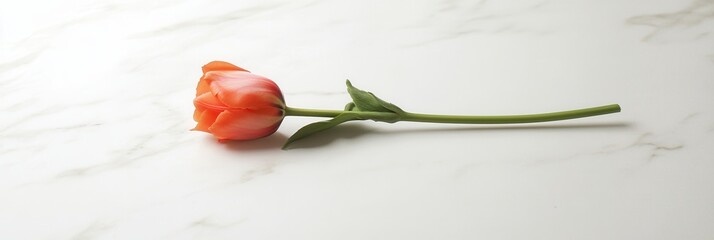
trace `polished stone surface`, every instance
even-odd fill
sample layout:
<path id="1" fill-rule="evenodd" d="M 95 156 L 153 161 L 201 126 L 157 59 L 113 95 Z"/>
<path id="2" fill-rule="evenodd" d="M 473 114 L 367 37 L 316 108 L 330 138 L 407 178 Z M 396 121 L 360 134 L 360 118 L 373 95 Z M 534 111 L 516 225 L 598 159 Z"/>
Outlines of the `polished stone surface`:
<path id="1" fill-rule="evenodd" d="M 0 11 L 0 239 L 600 239 L 714 239 L 714 0 L 618 1 L 544 0 L 468 1 L 246 1 L 30 0 L 3 2 Z M 412 112 L 491 115 L 547 112 L 621 103 L 623 113 L 576 120 L 526 125 L 480 126 L 363 122 L 349 123 L 301 142 L 292 151 L 279 150 L 286 137 L 316 118 L 288 117 L 275 135 L 257 141 L 220 143 L 205 133 L 187 131 L 194 126 L 192 101 L 201 66 L 211 60 L 225 60 L 275 80 L 283 90 L 289 106 L 340 110 L 349 99 L 344 86 L 345 79 Z"/>

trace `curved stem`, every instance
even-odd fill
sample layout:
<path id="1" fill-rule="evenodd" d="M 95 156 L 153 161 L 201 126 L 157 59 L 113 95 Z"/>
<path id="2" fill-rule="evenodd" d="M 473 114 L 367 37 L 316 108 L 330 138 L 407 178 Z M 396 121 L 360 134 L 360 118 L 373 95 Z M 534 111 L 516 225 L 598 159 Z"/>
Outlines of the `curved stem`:
<path id="1" fill-rule="evenodd" d="M 446 123 L 480 124 L 499 124 L 544 122 L 581 118 L 600 115 L 619 112 L 621 111 L 620 106 L 616 104 L 604 106 L 566 111 L 537 114 L 519 115 L 493 116 L 465 116 L 443 115 L 407 113 L 403 116 L 401 120 L 406 121 L 423 122 Z"/>
<path id="2" fill-rule="evenodd" d="M 566 111 L 537 114 L 517 115 L 491 116 L 443 115 L 411 113 L 407 112 L 401 115 L 400 121 L 424 122 L 441 123 L 476 124 L 498 124 L 543 122 L 563 120 L 588 117 L 613 113 L 620 112 L 621 110 L 620 106 L 616 104 Z M 326 110 L 294 108 L 286 107 L 286 116 L 300 116 L 323 117 L 334 117 L 346 111 L 336 110 Z M 367 119 L 371 119 L 372 116 L 392 115 L 396 113 L 384 112 L 359 112 Z"/>

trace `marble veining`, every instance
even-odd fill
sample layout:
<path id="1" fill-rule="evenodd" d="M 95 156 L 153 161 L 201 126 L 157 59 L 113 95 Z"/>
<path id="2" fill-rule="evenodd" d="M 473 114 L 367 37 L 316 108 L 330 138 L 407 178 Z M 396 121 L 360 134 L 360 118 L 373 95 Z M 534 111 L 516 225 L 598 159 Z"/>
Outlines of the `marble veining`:
<path id="1" fill-rule="evenodd" d="M 609 145 L 598 151 L 590 153 L 596 155 L 609 155 L 618 153 L 624 151 L 629 151 L 641 149 L 645 149 L 647 153 L 645 159 L 649 162 L 670 152 L 679 151 L 683 150 L 687 142 L 699 143 L 699 139 L 703 138 L 708 132 L 700 130 L 705 126 L 701 124 L 711 122 L 711 117 L 702 116 L 702 113 L 692 113 L 685 117 L 677 124 L 672 128 L 662 132 L 655 132 L 647 131 L 642 133 L 629 143 L 621 145 Z M 686 132 L 691 133 L 684 137 L 681 134 Z"/>
<path id="2" fill-rule="evenodd" d="M 668 39 L 672 39 L 685 37 L 691 40 L 696 40 L 704 38 L 711 38 L 712 29 L 706 23 L 714 20 L 714 1 L 710 0 L 694 0 L 690 5 L 683 9 L 677 11 L 664 13 L 631 17 L 627 21 L 628 24 L 648 26 L 654 28 L 651 32 L 642 38 L 642 41 L 668 41 Z"/>
<path id="3" fill-rule="evenodd" d="M 112 224 L 100 222 L 95 222 L 90 225 L 73 236 L 69 239 L 78 240 L 83 240 L 94 239 L 104 234 L 109 230 L 112 228 Z"/>
<path id="4" fill-rule="evenodd" d="M 617 151 L 626 150 L 632 148 L 646 148 L 650 153 L 646 160 L 652 161 L 656 157 L 664 152 L 678 150 L 683 148 L 685 144 L 677 143 L 669 143 L 671 144 L 664 143 L 660 143 L 649 139 L 653 138 L 653 134 L 650 132 L 646 132 L 641 135 L 632 143 L 619 149 L 612 150 L 610 149 L 602 151 L 601 153 L 612 153 L 613 151 Z"/>
<path id="5" fill-rule="evenodd" d="M 483 1 L 444 1 L 437 8 L 438 10 L 419 21 L 397 28 L 399 30 L 410 30 L 417 29 L 422 30 L 425 26 L 430 26 L 443 32 L 436 35 L 438 37 L 406 45 L 409 47 L 419 46 L 452 39 L 471 36 L 481 34 L 527 34 L 544 35 L 549 33 L 550 31 L 546 29 L 538 29 L 528 25 L 527 17 L 537 14 L 537 10 L 547 5 L 547 1 L 534 2 L 530 1 L 518 6 L 510 6 L 492 1 L 481 0 Z"/>
<path id="6" fill-rule="evenodd" d="M 714 43 L 714 0 L 621 2 L 545 0 L 510 1 L 417 0 L 406 3 L 394 1 L 184 1 L 28 1 L 3 2 L 0 18 L 0 239 L 714 239 L 714 163 L 712 156 L 714 125 Z M 623 113 L 588 119 L 527 125 L 463 126 L 411 123 L 353 122 L 303 141 L 290 151 L 279 150 L 283 142 L 301 126 L 321 119 L 289 116 L 274 135 L 254 141 L 219 143 L 209 135 L 188 130 L 194 126 L 192 101 L 201 66 L 210 60 L 226 60 L 276 80 L 290 106 L 340 110 L 349 99 L 343 85 L 346 78 L 413 112 L 482 115 L 544 112 L 615 103 L 623 105 Z"/>

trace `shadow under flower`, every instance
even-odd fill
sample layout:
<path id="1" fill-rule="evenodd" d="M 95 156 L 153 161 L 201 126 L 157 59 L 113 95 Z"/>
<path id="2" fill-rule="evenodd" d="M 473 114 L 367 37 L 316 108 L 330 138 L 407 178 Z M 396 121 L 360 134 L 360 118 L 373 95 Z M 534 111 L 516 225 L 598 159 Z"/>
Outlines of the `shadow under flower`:
<path id="1" fill-rule="evenodd" d="M 279 132 L 277 132 L 267 137 L 251 140 L 236 140 L 228 141 L 224 143 L 227 149 L 234 151 L 252 151 L 271 150 L 280 149 L 286 141 L 288 137 L 286 135 Z"/>
<path id="2" fill-rule="evenodd" d="M 534 131 L 549 130 L 547 131 L 560 130 L 589 129 L 625 129 L 630 128 L 632 124 L 624 122 L 589 124 L 542 124 L 520 125 L 503 125 L 459 126 L 418 128 L 408 129 L 383 130 L 370 127 L 365 123 L 355 123 L 342 124 L 323 132 L 318 133 L 305 139 L 293 143 L 288 149 L 313 148 L 329 145 L 339 139 L 350 139 L 369 134 L 411 134 L 415 133 L 444 132 L 483 131 Z"/>

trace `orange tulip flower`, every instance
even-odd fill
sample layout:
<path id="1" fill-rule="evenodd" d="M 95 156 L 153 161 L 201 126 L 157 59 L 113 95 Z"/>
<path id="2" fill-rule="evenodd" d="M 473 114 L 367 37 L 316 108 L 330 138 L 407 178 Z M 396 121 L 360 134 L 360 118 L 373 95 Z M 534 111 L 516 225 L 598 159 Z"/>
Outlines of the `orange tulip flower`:
<path id="1" fill-rule="evenodd" d="M 546 122 L 580 118 L 613 113 L 622 111 L 620 106 L 616 104 L 566 111 L 535 114 L 496 116 L 451 115 L 426 114 L 407 112 L 395 105 L 379 98 L 372 93 L 358 89 L 347 80 L 347 91 L 352 99 L 343 110 L 331 110 L 296 108 L 286 106 L 282 92 L 274 82 L 267 78 L 253 74 L 246 70 L 226 62 L 214 61 L 203 66 L 203 74 L 198 84 L 196 93 L 194 119 L 198 123 L 193 130 L 208 132 L 220 141 L 231 140 L 248 140 L 269 136 L 277 130 L 285 116 L 327 117 L 332 119 L 309 124 L 300 129 L 288 139 L 283 147 L 285 149 L 294 142 L 348 121 L 369 120 L 392 123 L 403 121 L 462 124 L 504 124 Z"/>
<path id="2" fill-rule="evenodd" d="M 202 66 L 203 74 L 198 84 L 194 102 L 195 110 L 193 118 L 198 123 L 193 130 L 203 131 L 212 134 L 220 141 L 229 140 L 249 140 L 264 137 L 272 134 L 277 130 L 285 115 L 285 102 L 281 91 L 277 85 L 269 79 L 252 73 L 244 69 L 226 62 L 214 61 Z"/>

